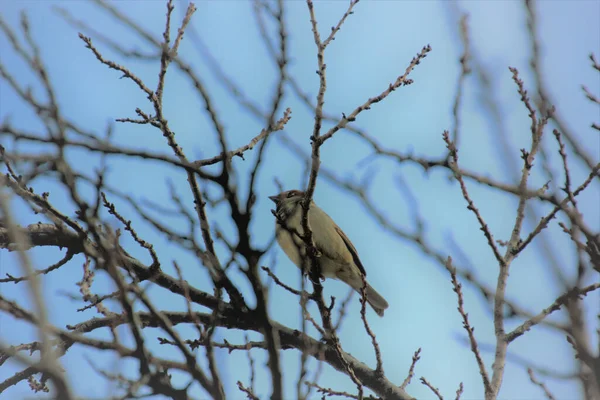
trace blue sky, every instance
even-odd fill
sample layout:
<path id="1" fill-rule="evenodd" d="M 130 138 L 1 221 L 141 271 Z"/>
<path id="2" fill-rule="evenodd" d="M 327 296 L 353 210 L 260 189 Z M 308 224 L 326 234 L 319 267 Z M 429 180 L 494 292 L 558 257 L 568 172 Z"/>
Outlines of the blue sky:
<path id="1" fill-rule="evenodd" d="M 400 89 L 359 117 L 357 124 L 389 149 L 435 158 L 445 153 L 441 132 L 452 127 L 452 107 L 462 51 L 448 2 L 366 1 L 359 4 L 326 52 L 328 90 L 325 99 L 325 112 L 340 116 L 386 88 L 406 67 L 413 56 L 427 43 L 434 49 L 411 75 L 414 84 Z M 425 376 L 450 399 L 462 380 L 465 399 L 482 398 L 483 390 L 475 360 L 462 339 L 465 335 L 447 272 L 412 245 L 381 229 L 356 199 L 344 197 L 344 192 L 320 179 L 314 199 L 342 227 L 358 249 L 372 285 L 390 301 L 385 318 L 369 317 L 381 346 L 387 377 L 401 383 L 407 373 L 413 351 L 423 348 L 415 377 Z M 147 45 L 92 4 L 81 1 L 47 2 L 2 2 L 2 15 L 13 28 L 19 26 L 19 11 L 25 9 L 65 115 L 100 135 L 114 118 L 135 117 L 136 106 L 150 112 L 151 107 L 136 85 L 98 63 L 76 34 L 51 8 L 56 4 L 128 48 L 148 50 Z M 467 254 L 474 273 L 489 285 L 495 285 L 497 266 L 476 221 L 447 171 L 435 170 L 427 174 L 414 165 L 399 165 L 384 160 L 363 162 L 372 151 L 355 136 L 342 130 L 322 147 L 322 165 L 345 179 L 372 179 L 368 194 L 391 222 L 409 230 L 414 229 L 410 206 L 393 184 L 399 175 L 412 189 L 425 220 L 426 237 L 436 250 L 460 260 L 450 238 Z M 599 118 L 598 109 L 582 95 L 581 84 L 600 94 L 600 80 L 588 61 L 589 52 L 600 53 L 599 1 L 555 1 L 539 3 L 538 8 L 543 68 L 554 103 L 595 160 L 600 159 L 599 135 L 588 126 Z M 459 2 L 459 8 L 469 13 L 472 43 L 478 57 L 491 73 L 493 94 L 500 106 L 502 125 L 511 143 L 512 156 L 518 163 L 519 149 L 530 145 L 529 120 L 507 66 L 518 67 L 527 88 L 534 88 L 523 3 L 510 1 Z M 201 1 L 192 25 L 224 70 L 250 98 L 267 111 L 277 76 L 255 24 L 251 3 L 239 1 L 215 2 Z M 466 80 L 459 153 L 461 166 L 509 183 L 506 164 L 493 137 L 499 127 L 491 123 L 474 76 Z M 163 110 L 190 160 L 218 153 L 218 143 L 202 105 L 189 81 L 172 66 L 167 76 Z M 184 173 L 164 165 L 116 157 L 109 160 L 109 184 L 142 199 L 169 205 L 168 178 L 192 209 Z M 270 142 L 265 166 L 259 176 L 257 208 L 251 228 L 254 244 L 267 244 L 272 236 L 274 223 L 267 196 L 276 193 L 275 177 L 288 189 L 300 187 L 305 165 L 276 139 Z M 240 147 L 261 131 L 263 124 L 247 113 L 220 84 L 186 37 L 178 54 L 189 60 L 210 91 L 232 147 Z M 549 305 L 560 292 L 537 248 L 532 247 L 513 262 L 507 295 L 536 312 Z M 318 89 L 316 54 L 305 2 L 286 2 L 290 60 L 289 73 L 297 77 L 304 91 L 315 99 Z M 567 373 L 575 362 L 563 336 L 538 326 L 510 346 L 510 352 Z M 95 316 L 91 310 L 80 316 L 71 311 L 79 306 L 59 293 L 61 289 L 76 294 L 83 260 L 79 258 L 43 280 L 52 321 L 61 327 Z M 197 260 L 164 241 L 122 201 L 112 198 L 119 210 L 134 222 L 144 239 L 155 244 L 166 270 L 177 259 L 188 282 L 209 291 L 208 277 Z M 470 183 L 470 193 L 497 239 L 509 239 L 517 203 L 502 193 Z M 91 369 L 83 353 L 105 368 L 136 369 L 135 363 L 116 364 L 104 355 L 72 349 L 64 359 L 69 380 L 80 394 L 101 397 L 110 390 L 101 379 L 86 379 Z M 171 154 L 160 132 L 145 126 L 116 124 L 113 138 L 117 144 Z M 5 83 L 0 80 L 0 117 L 23 129 L 42 133 L 43 126 Z M 283 133 L 308 151 L 314 116 L 289 90 L 280 109 L 292 108 L 292 119 Z M 356 299 L 340 336 L 346 350 L 373 367 L 374 355 L 359 318 Z M 163 1 L 133 2 L 117 2 L 117 7 L 159 37 L 164 29 L 165 7 Z M 480 344 L 494 344 L 491 315 L 477 292 L 465 286 L 466 307 Z M 501 399 L 541 399 L 542 393 L 530 383 L 524 368 L 508 363 Z M 243 398 L 235 389 L 237 379 L 247 382 L 246 354 L 220 352 L 223 374 L 232 398 Z M 275 286 L 270 293 L 274 319 L 297 327 L 299 317 L 297 299 Z M 42 89 L 2 36 L 0 40 L 1 61 L 20 82 L 30 82 L 35 94 L 42 96 Z M 574 256 L 570 241 L 554 223 L 546 233 L 567 276 L 575 275 Z M 127 66 L 153 88 L 157 85 L 158 63 L 123 59 L 96 41 L 97 47 L 107 57 Z M 346 1 L 322 1 L 314 6 L 323 36 L 347 9 Z M 1 314 L 0 331 L 2 339 L 16 345 L 35 332 Z M 298 285 L 298 271 L 276 247 L 263 262 L 276 261 L 277 273 L 284 281 Z M 597 183 L 581 196 L 580 207 L 592 227 L 600 218 L 597 202 L 600 190 Z M 52 203 L 69 215 L 74 206 L 52 181 L 37 181 L 34 187 L 39 193 L 50 190 Z M 283 356 L 287 394 L 295 393 L 299 354 L 287 350 Z M 98 156 L 73 150 L 68 159 L 89 175 L 100 165 Z M 326 367 L 320 383 L 338 390 L 353 390 L 351 380 Z M 568 381 L 551 381 L 547 386 L 561 399 L 579 398 L 579 385 Z M 211 223 L 235 239 L 225 206 L 210 211 Z M 63 251 L 43 249 L 31 253 L 39 269 L 59 260 Z M 247 175 L 255 154 L 250 152 L 245 160 L 235 159 L 242 194 L 247 192 Z M 597 343 L 594 323 L 600 296 L 596 292 L 586 298 L 592 343 Z M 180 310 L 184 304 L 158 289 L 150 292 L 164 310 Z M 13 254 L 0 252 L 0 272 L 21 275 Z M 253 351 L 258 367 L 259 395 L 269 394 L 261 351 Z M 545 143 L 554 155 L 549 167 L 560 177 L 562 172 L 554 139 L 548 130 Z M 3 296 L 29 304 L 20 286 L 0 286 Z M 39 221 L 16 199 L 13 206 L 22 225 Z M 325 281 L 326 294 L 342 298 L 347 290 L 340 282 Z M 407 391 L 418 398 L 432 398 L 432 394 L 415 379 Z M 107 278 L 98 273 L 94 289 L 103 293 L 112 290 Z M 124 237 L 127 250 L 147 263 L 150 257 Z M 540 187 L 545 181 L 540 162 L 531 179 L 532 187 Z M 31 394 L 24 383 L 7 391 L 14 399 Z M 578 184 L 586 177 L 580 165 L 573 163 L 573 180 Z M 183 220 L 160 216 L 175 228 L 187 229 Z M 0 369 L 0 381 L 14 373 L 15 364 Z M 20 142 L 18 149 L 34 153 L 41 148 Z M 168 356 L 171 348 L 152 346 L 159 356 Z M 250 289 L 240 273 L 232 277 L 246 290 Z M 179 21 L 185 4 L 178 2 L 174 20 Z M 492 353 L 484 353 L 485 364 L 491 369 Z M 232 333 L 233 341 L 243 339 L 239 333 Z M 521 321 L 508 321 L 509 329 Z"/>

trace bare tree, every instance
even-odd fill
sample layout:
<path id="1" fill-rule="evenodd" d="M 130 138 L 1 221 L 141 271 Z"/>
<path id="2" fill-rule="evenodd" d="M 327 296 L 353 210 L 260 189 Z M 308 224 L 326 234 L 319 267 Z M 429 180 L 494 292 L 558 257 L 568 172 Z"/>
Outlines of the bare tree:
<path id="1" fill-rule="evenodd" d="M 367 310 L 365 293 L 358 299 L 326 296 L 314 242 L 306 213 L 318 187 L 328 187 L 360 205 L 368 217 L 396 242 L 413 247 L 446 279 L 446 292 L 455 291 L 456 318 L 464 329 L 459 340 L 477 368 L 480 382 L 457 382 L 452 394 L 436 388 L 436 374 L 419 377 L 428 396 L 460 398 L 466 390 L 489 400 L 501 397 L 507 371 L 512 368 L 528 378 L 541 396 L 554 399 L 549 382 L 560 380 L 579 382 L 584 399 L 600 399 L 600 332 L 597 327 L 600 262 L 600 227 L 597 210 L 600 173 L 598 150 L 588 147 L 582 133 L 570 128 L 566 114 L 555 106 L 543 72 L 537 8 L 531 1 L 524 1 L 532 81 L 526 80 L 520 70 L 511 66 L 514 102 L 528 118 L 515 150 L 489 70 L 472 41 L 468 17 L 454 4 L 446 9 L 462 47 L 449 127 L 438 135 L 443 153 L 418 155 L 383 144 L 377 134 L 358 124 L 362 116 L 424 78 L 412 78 L 433 49 L 425 42 L 390 81 L 359 104 L 336 116 L 324 104 L 328 92 L 330 51 L 357 9 L 358 0 L 351 0 L 334 25 L 325 29 L 312 0 L 305 3 L 314 43 L 316 96 L 310 94 L 291 68 L 289 3 L 257 0 L 252 3 L 254 18 L 275 78 L 268 102 L 248 97 L 195 28 L 196 6 L 191 3 L 178 14 L 172 0 L 167 1 L 164 26 L 147 28 L 112 3 L 96 0 L 94 7 L 142 45 L 132 47 L 112 33 L 80 20 L 68 8 L 55 8 L 66 24 L 77 29 L 82 48 L 97 61 L 98 70 L 111 70 L 118 85 L 131 85 L 145 98 L 134 110 L 126 109 L 103 129 L 74 116 L 61 104 L 64 88 L 55 84 L 26 13 L 17 28 L 0 17 L 0 27 L 11 49 L 4 50 L 0 63 L 3 91 L 9 91 L 28 109 L 35 122 L 10 119 L 11 105 L 4 104 L 0 129 L 3 170 L 0 203 L 0 263 L 21 271 L 0 277 L 0 288 L 18 288 L 0 293 L 4 337 L 0 343 L 0 366 L 19 365 L 18 371 L 1 377 L 0 393 L 8 393 L 26 381 L 33 392 L 48 392 L 56 399 L 101 398 L 100 393 L 80 393 L 74 381 L 83 378 L 68 356 L 76 352 L 85 355 L 96 376 L 84 376 L 91 381 L 101 377 L 113 385 L 106 397 L 227 398 L 272 399 L 325 397 L 409 399 L 420 396 L 411 384 L 420 358 L 443 359 L 445 354 L 427 354 L 427 341 L 403 363 L 408 371 L 405 379 L 383 363 L 406 348 L 400 328 L 394 343 L 380 343 L 376 335 L 395 319 L 410 329 L 411 321 L 391 307 L 383 320 L 374 322 Z M 305 187 L 303 236 L 312 267 L 307 277 L 299 276 L 299 287 L 286 280 L 274 257 L 272 232 L 260 238 L 256 226 L 266 218 L 257 206 L 264 203 L 263 182 L 284 188 L 267 164 L 273 158 L 302 164 L 301 184 Z M 430 235 L 436 210 L 422 207 L 423 197 L 398 172 L 408 166 L 449 178 L 457 184 L 438 188 L 440 198 L 459 198 L 468 212 L 463 219 L 473 246 L 463 246 L 451 238 L 440 247 Z M 465 97 L 474 86 L 481 99 L 481 113 L 493 126 L 487 138 L 503 165 L 505 176 L 492 176 L 462 158 L 475 148 L 464 125 Z M 204 121 L 192 135 L 204 155 L 195 157 L 166 97 L 172 79 L 183 80 L 202 107 Z M 532 359 L 512 351 L 515 342 L 539 329 L 566 340 L 564 350 L 573 355 L 574 370 L 566 372 L 543 357 Z M 354 139 L 366 150 L 368 169 L 359 179 L 350 171 L 322 161 L 321 150 Z M 533 287 L 518 298 L 511 296 L 509 274 L 519 274 L 518 258 L 528 255 L 555 284 L 555 288 Z M 162 195 L 147 199 L 126 187 L 113 171 L 125 167 L 144 172 L 152 191 Z M 489 221 L 491 209 L 478 200 L 484 190 L 512 206 L 501 217 L 510 223 L 510 232 L 498 232 Z M 222 110 L 221 101 L 236 105 L 255 132 L 232 136 Z M 374 180 L 384 180 L 385 197 L 406 205 L 412 220 L 400 225 L 372 188 Z M 311 133 L 300 137 L 289 128 L 294 110 L 288 103 L 294 103 L 312 118 Z M 139 129 L 150 141 L 159 136 L 163 144 L 131 146 L 118 137 L 124 129 Z M 280 295 L 292 300 L 302 320 L 290 323 L 276 310 Z M 362 338 L 344 335 L 343 322 L 354 317 L 360 322 Z M 14 73 L 21 64 L 35 77 L 34 91 Z M 468 314 L 482 302 L 487 314 L 484 328 Z M 48 280 L 61 273 L 61 294 L 47 294 Z M 14 343 L 20 329 L 36 330 L 37 340 Z M 353 341 L 372 348 L 371 359 L 351 355 L 358 348 Z M 552 299 L 542 309 L 532 299 L 539 290 Z M 584 85 L 582 94 L 598 109 L 600 99 Z M 329 370 L 345 378 L 344 384 L 320 378 Z M 290 352 L 299 356 L 296 372 L 285 358 Z M 114 370 L 98 365 L 99 358 L 114 360 Z M 160 169 L 170 178 L 163 184 L 153 174 Z M 477 249 L 485 249 L 485 261 L 473 261 Z M 73 308 L 55 311 L 56 298 Z M 590 54 L 591 67 L 600 73 L 599 61 Z M 56 312 L 68 319 L 66 327 L 56 322 Z M 597 145 L 598 121 L 590 121 Z M 491 343 L 482 338 L 478 329 L 487 329 Z M 202 59 L 203 70 L 194 66 L 193 57 Z M 385 163 L 393 173 L 375 171 Z M 571 257 L 566 263 L 561 250 L 569 249 Z M 219 149 L 208 155 L 212 141 Z"/>

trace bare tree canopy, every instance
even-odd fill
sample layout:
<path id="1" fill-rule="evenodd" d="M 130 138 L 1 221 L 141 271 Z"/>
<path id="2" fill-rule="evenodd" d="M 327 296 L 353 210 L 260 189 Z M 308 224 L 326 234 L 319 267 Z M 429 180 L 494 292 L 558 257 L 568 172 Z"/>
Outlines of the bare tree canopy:
<path id="1" fill-rule="evenodd" d="M 306 399 L 336 397 L 354 399 L 600 399 L 600 39 L 600 2 L 394 2 L 253 0 L 248 2 L 94 1 L 86 2 L 3 2 L 0 17 L 0 397 L 76 399 Z M 297 269 L 276 243 L 275 225 L 298 250 Z M 299 209 L 301 214 L 280 211 L 282 192 Z"/>

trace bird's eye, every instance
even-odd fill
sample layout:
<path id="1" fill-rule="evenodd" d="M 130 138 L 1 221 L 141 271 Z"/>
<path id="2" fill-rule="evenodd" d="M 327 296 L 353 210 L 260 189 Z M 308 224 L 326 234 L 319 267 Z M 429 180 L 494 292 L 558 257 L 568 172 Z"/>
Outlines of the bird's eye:
<path id="1" fill-rule="evenodd" d="M 294 192 L 288 192 L 287 197 L 288 198 L 290 198 L 294 196 Z"/>

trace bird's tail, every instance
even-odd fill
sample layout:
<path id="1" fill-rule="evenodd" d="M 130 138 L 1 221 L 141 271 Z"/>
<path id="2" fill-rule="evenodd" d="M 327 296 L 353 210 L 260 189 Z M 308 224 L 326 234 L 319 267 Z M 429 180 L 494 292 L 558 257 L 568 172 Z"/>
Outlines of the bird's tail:
<path id="1" fill-rule="evenodd" d="M 366 291 L 366 298 L 367 302 L 381 318 L 384 314 L 385 309 L 389 307 L 388 303 L 383 296 L 382 296 L 371 286 L 367 282 Z M 359 296 L 362 296 L 362 289 L 363 283 L 362 279 L 358 280 L 353 279 L 351 285 L 354 290 L 358 292 Z"/>

